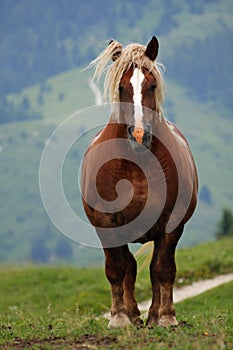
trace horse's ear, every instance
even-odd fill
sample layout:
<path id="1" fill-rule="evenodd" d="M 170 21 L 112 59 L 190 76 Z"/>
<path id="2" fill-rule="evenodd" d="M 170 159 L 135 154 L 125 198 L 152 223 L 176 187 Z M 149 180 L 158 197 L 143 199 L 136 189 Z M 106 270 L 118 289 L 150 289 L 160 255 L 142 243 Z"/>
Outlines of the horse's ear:
<path id="1" fill-rule="evenodd" d="M 145 54 L 150 60 L 154 61 L 156 58 L 158 54 L 159 44 L 158 40 L 154 35 L 148 44 L 146 48 Z"/>
<path id="2" fill-rule="evenodd" d="M 120 44 L 116 41 L 112 39 L 109 42 L 108 46 L 112 45 L 113 49 L 112 55 L 111 57 L 113 61 L 116 61 L 121 54 L 122 52 L 122 45 Z"/>

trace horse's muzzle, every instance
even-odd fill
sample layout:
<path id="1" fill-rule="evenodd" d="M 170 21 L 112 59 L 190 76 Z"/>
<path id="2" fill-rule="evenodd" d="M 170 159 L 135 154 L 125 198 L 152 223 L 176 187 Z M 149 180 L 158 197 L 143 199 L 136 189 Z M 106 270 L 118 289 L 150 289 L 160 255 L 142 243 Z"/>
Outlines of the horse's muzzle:
<path id="1" fill-rule="evenodd" d="M 135 141 L 135 143 L 133 145 L 133 149 L 138 152 L 141 152 L 146 151 L 145 146 L 147 149 L 150 148 L 152 140 L 151 128 L 149 125 L 145 127 L 147 128 L 142 128 L 135 126 L 129 126 L 127 130 L 129 140 Z"/>

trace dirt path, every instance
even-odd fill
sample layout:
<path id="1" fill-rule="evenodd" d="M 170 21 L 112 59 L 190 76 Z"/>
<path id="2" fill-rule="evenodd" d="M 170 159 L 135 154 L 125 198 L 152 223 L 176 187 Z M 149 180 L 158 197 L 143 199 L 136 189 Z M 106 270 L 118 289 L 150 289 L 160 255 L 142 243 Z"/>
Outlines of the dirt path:
<path id="1" fill-rule="evenodd" d="M 233 280 L 233 273 L 222 275 L 217 276 L 212 279 L 202 280 L 203 281 L 194 282 L 193 284 L 179 288 L 175 288 L 174 290 L 173 299 L 174 297 L 174 302 L 177 303 L 189 298 L 196 296 L 206 291 L 216 287 L 222 284 L 229 282 Z M 139 304 L 139 309 L 143 312 L 147 311 L 149 308 L 151 301 L 149 300 Z"/>

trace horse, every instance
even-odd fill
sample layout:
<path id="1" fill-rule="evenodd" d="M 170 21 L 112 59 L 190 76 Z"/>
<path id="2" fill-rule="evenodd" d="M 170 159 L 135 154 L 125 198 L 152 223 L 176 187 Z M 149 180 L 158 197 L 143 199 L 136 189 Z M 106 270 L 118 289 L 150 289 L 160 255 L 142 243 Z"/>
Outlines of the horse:
<path id="1" fill-rule="evenodd" d="M 111 288 L 111 314 L 108 328 L 124 327 L 130 324 L 138 326 L 143 325 L 135 295 L 135 284 L 137 273 L 137 263 L 127 243 L 153 243 L 153 253 L 150 265 L 150 277 L 152 288 L 152 299 L 146 322 L 148 328 L 156 325 L 165 327 L 177 325 L 173 296 L 173 286 L 176 274 L 175 251 L 178 242 L 184 230 L 184 226 L 193 214 L 197 203 L 198 179 L 195 163 L 187 140 L 177 126 L 166 119 L 163 113 L 162 107 L 165 86 L 163 76 L 163 66 L 156 60 L 159 48 L 158 40 L 154 35 L 147 46 L 136 43 L 131 43 L 124 47 L 115 40 L 111 40 L 105 49 L 90 65 L 95 68 L 93 79 L 99 80 L 105 75 L 103 96 L 110 99 L 111 111 L 108 122 L 96 136 L 87 149 L 83 159 L 81 179 L 81 186 L 83 206 L 90 223 L 94 226 L 105 255 L 105 273 Z"/>

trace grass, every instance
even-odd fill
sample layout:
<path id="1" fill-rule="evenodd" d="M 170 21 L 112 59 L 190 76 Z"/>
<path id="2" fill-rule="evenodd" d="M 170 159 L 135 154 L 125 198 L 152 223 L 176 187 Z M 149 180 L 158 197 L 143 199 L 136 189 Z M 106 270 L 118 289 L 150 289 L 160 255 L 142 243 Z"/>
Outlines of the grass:
<path id="1" fill-rule="evenodd" d="M 145 328 L 137 329 L 130 327 L 124 330 L 107 330 L 107 320 L 102 317 L 102 313 L 108 311 L 110 307 L 110 289 L 102 268 L 80 269 L 65 266 L 61 267 L 29 266 L 24 268 L 10 267 L 0 269 L 0 348 L 7 349 L 17 348 L 22 349 L 143 349 L 165 349 L 171 348 L 176 349 L 230 349 L 233 344 L 233 336 L 232 332 L 233 322 L 232 310 L 233 304 L 233 283 L 229 283 L 176 305 L 177 318 L 180 322 L 179 327 L 167 329 L 158 328 L 150 329 Z M 191 282 L 219 274 L 233 271 L 233 260 L 232 256 L 233 238 L 229 238 L 187 249 L 178 249 L 177 254 L 177 262 L 178 268 L 177 285 L 187 284 Z M 139 272 L 136 287 L 137 300 L 142 301 L 151 297 L 151 291 L 148 269 Z"/>
<path id="2" fill-rule="evenodd" d="M 46 266 L 33 266 L 19 267 L 0 268 L 1 279 L 0 280 L 0 313 L 5 317 L 10 309 L 18 309 L 23 308 L 46 315 L 48 308 L 55 313 L 61 313 L 65 304 L 67 308 L 77 308 L 81 311 L 91 309 L 97 313 L 104 312 L 108 310 L 110 306 L 110 297 L 109 286 L 104 273 L 104 266 L 96 268 L 77 268 L 65 266 L 56 267 Z M 177 270 L 176 287 L 186 285 L 198 280 L 209 278 L 219 274 L 229 273 L 233 271 L 233 238 L 228 238 L 190 248 L 186 248 L 178 249 L 176 254 Z M 136 284 L 136 292 L 138 301 L 142 301 L 151 297 L 151 288 L 148 265 L 141 269 L 143 257 L 138 260 L 139 269 Z"/>
<path id="3" fill-rule="evenodd" d="M 232 331 L 233 323 L 232 311 L 233 303 L 232 295 L 233 283 L 229 283 L 201 295 L 178 304 L 176 308 L 180 323 L 178 327 L 171 327 L 168 329 L 157 328 L 149 329 L 145 328 L 137 329 L 133 327 L 129 327 L 123 330 L 107 330 L 107 320 L 102 317 L 98 317 L 91 311 L 85 312 L 78 309 L 66 309 L 59 315 L 55 314 L 48 308 L 46 317 L 38 314 L 32 313 L 22 308 L 16 310 L 12 308 L 8 320 L 1 321 L 0 337 L 2 349 L 10 349 L 14 348 L 23 349 L 138 349 L 193 349 L 197 350 L 212 349 L 230 349 L 233 344 L 233 335 Z"/>
<path id="4" fill-rule="evenodd" d="M 85 310 L 91 308 L 95 312 L 106 310 L 109 305 L 109 290 L 108 285 L 105 279 L 103 268 L 95 269 L 77 269 L 70 267 L 38 267 L 32 266 L 25 268 L 11 268 L 1 270 L 1 289 L 5 292 L 0 294 L 1 313 L 6 314 L 11 309 L 19 310 L 23 308 L 32 312 L 39 312 L 43 315 L 47 314 L 48 308 L 52 312 L 56 314 L 64 311 L 63 307 Z"/>
<path id="5" fill-rule="evenodd" d="M 183 283 L 189 284 L 195 280 L 199 279 L 203 279 L 210 278 L 216 275 L 221 274 L 228 273 L 233 271 L 233 256 L 232 252 L 233 242 L 233 238 L 225 238 L 227 239 L 222 239 L 216 242 L 205 243 L 200 245 L 195 248 L 189 248 L 181 249 L 177 250 L 176 259 L 177 263 L 178 275 L 178 279 L 183 277 Z"/>

